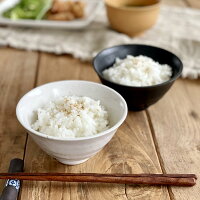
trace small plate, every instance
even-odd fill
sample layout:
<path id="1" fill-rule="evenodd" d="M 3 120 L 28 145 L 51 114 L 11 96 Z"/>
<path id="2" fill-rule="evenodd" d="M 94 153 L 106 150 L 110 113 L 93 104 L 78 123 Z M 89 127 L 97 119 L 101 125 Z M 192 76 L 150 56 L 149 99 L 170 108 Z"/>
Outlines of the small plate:
<path id="1" fill-rule="evenodd" d="M 96 15 L 97 12 L 101 5 L 101 1 L 97 0 L 84 0 L 84 2 L 86 2 L 85 14 L 86 13 L 84 18 L 71 21 L 61 21 L 41 20 L 17 20 L 13 20 L 3 17 L 2 15 L 5 11 L 9 9 L 19 2 L 19 0 L 5 0 L 1 3 L 0 4 L 0 25 L 5 25 L 14 26 L 25 27 L 52 28 L 71 29 L 79 29 L 87 27 L 93 20 Z"/>

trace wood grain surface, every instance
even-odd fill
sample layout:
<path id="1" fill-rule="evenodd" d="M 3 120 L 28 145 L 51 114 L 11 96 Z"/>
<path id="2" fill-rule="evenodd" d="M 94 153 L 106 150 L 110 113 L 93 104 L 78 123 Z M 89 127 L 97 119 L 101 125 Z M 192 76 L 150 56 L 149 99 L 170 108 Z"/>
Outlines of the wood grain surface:
<path id="1" fill-rule="evenodd" d="M 157 104 L 149 109 L 149 113 L 151 120 L 154 134 L 157 145 L 158 150 L 162 158 L 162 165 L 167 173 L 183 173 L 187 172 L 188 173 L 192 172 L 199 175 L 200 169 L 200 106 L 199 102 L 200 98 L 200 81 L 181 80 L 176 83 L 172 89 L 167 95 L 166 98 L 164 98 Z M 197 185 L 194 187 L 187 190 L 183 188 L 172 188 L 172 192 L 176 199 L 185 199 L 194 200 L 199 199 L 200 184 L 197 180 Z"/>
<path id="2" fill-rule="evenodd" d="M 157 104 L 148 109 L 147 114 L 150 120 L 150 124 L 152 127 L 152 133 L 157 150 L 161 165 L 165 173 L 183 173 L 185 172 L 190 173 L 191 171 L 199 176 L 200 174 L 200 106 L 199 102 L 200 98 L 200 80 L 178 80 L 168 94 Z M 183 188 L 179 188 L 173 187 L 169 188 L 169 192 L 171 199 L 182 200 L 195 200 L 200 199 L 200 182 L 197 180 L 197 185 L 194 187 L 187 190 Z M 187 6 L 195 8 L 200 8 L 200 1 L 196 0 L 186 0 L 181 2 Z"/>
<path id="3" fill-rule="evenodd" d="M 115 136 L 105 148 L 95 156 L 85 163 L 75 166 L 66 166 L 57 162 L 42 151 L 30 138 L 26 142 L 26 133 L 23 128 L 19 125 L 15 116 L 15 106 L 20 97 L 36 85 L 40 85 L 51 81 L 77 79 L 99 82 L 99 80 L 92 68 L 90 63 L 84 63 L 67 55 L 60 56 L 44 53 L 22 51 L 8 48 L 0 48 L 0 89 L 1 87 L 0 99 L 0 172 L 6 172 L 9 165 L 9 161 L 15 157 L 23 158 L 25 154 L 25 168 L 26 172 L 55 172 L 78 173 L 174 173 L 196 173 L 198 177 L 200 174 L 200 106 L 199 102 L 200 96 L 200 80 L 178 80 L 172 88 L 161 101 L 151 107 L 147 111 L 139 112 L 130 112 L 125 122 L 120 128 Z M 96 183 L 69 183 L 47 182 L 36 182 L 24 181 L 19 199 L 24 200 L 114 200 L 169 200 L 196 200 L 200 199 L 200 183 L 197 179 L 197 185 L 191 188 L 161 187 L 119 184 L 121 185 Z M 163 0 L 164 4 L 188 7 L 200 8 L 199 0 Z M 2 189 L 4 182 L 0 180 L 0 189 Z"/>
<path id="4" fill-rule="evenodd" d="M 0 86 L 1 90 L 0 95 L 0 171 L 7 172 L 9 166 L 10 160 L 16 157 L 23 158 L 24 150 L 25 149 L 26 135 L 23 128 L 19 125 L 15 114 L 16 104 L 22 95 L 33 87 L 34 83 L 37 63 L 37 53 L 22 51 L 5 48 L 0 50 Z M 5 181 L 0 181 L 0 191 L 2 188 Z"/>

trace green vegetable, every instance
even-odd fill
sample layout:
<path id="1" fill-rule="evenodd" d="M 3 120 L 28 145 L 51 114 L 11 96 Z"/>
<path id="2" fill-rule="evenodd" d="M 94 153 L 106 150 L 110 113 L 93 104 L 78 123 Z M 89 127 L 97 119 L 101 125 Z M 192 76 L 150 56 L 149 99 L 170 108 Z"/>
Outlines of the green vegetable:
<path id="1" fill-rule="evenodd" d="M 9 18 L 14 20 L 19 19 L 42 19 L 46 13 L 51 7 L 52 3 L 52 0 L 21 0 L 19 4 L 5 12 L 3 14 L 4 17 Z"/>

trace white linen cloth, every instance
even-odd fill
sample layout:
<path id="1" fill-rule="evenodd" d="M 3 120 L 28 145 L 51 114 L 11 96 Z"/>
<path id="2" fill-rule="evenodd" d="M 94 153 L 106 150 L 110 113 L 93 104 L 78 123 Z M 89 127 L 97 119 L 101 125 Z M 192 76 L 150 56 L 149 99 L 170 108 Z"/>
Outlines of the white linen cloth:
<path id="1" fill-rule="evenodd" d="M 91 60 L 97 52 L 107 47 L 120 44 L 136 43 L 147 44 L 157 46 L 171 51 L 180 57 L 184 64 L 184 68 L 182 77 L 197 79 L 200 75 L 200 10 L 167 6 L 162 6 L 159 18 L 155 26 L 140 36 L 132 38 L 126 35 L 110 29 L 109 26 L 104 9 L 102 8 L 97 15 L 94 21 L 90 26 L 83 30 L 70 31 L 70 30 L 39 29 L 27 28 L 5 27 L 0 27 L 0 45 L 7 45 L 18 48 L 30 50 L 38 50 L 58 54 L 62 54 L 66 53 L 71 54 L 75 57 L 84 60 Z"/>

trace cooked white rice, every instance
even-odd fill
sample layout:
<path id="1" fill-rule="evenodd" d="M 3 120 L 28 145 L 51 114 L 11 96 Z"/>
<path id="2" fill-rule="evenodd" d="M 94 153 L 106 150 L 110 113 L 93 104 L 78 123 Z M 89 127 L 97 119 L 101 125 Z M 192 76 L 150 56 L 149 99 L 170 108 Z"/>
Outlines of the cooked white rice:
<path id="1" fill-rule="evenodd" d="M 116 58 L 115 64 L 111 67 L 103 71 L 103 76 L 110 81 L 124 85 L 133 86 L 149 86 L 159 84 L 169 80 L 172 75 L 172 70 L 170 66 L 166 64 L 162 65 L 150 58 L 142 55 L 134 57 L 134 56 L 129 55 L 124 59 L 122 59 Z"/>
<path id="2" fill-rule="evenodd" d="M 56 101 L 52 101 L 45 105 L 44 107 L 38 108 L 36 112 L 37 118 L 36 122 L 31 125 L 33 129 L 47 135 L 59 137 L 64 138 L 72 138 L 90 136 L 95 135 L 109 128 L 108 113 L 102 105 L 100 105 L 100 101 L 94 100 L 88 97 L 67 96 L 57 99 Z"/>

